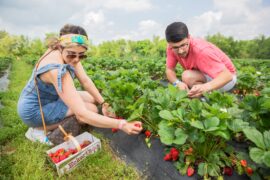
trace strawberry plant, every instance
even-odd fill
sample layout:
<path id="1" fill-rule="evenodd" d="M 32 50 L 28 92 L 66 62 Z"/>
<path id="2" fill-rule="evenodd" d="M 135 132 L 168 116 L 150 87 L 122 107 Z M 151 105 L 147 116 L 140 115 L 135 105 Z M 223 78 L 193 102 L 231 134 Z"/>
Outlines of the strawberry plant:
<path id="1" fill-rule="evenodd" d="M 259 97 L 252 95 L 247 95 L 243 100 L 240 105 L 240 109 L 241 108 L 244 110 L 243 115 L 243 119 L 244 119 L 250 123 L 250 124 L 258 129 L 263 130 L 269 129 L 270 127 L 269 117 L 270 115 L 270 98 L 265 96 L 259 96 Z"/>
<path id="2" fill-rule="evenodd" d="M 258 164 L 259 164 L 259 171 L 265 177 L 270 175 L 269 173 L 270 161 L 270 130 L 266 131 L 264 131 L 264 133 L 259 132 L 257 129 L 253 128 L 248 128 L 250 129 L 245 129 L 243 130 L 245 135 L 250 141 L 254 143 L 255 146 L 250 147 L 249 151 L 249 155 L 252 160 Z M 246 168 L 246 170 L 248 174 L 252 174 L 253 173 L 253 169 L 249 168 Z"/>

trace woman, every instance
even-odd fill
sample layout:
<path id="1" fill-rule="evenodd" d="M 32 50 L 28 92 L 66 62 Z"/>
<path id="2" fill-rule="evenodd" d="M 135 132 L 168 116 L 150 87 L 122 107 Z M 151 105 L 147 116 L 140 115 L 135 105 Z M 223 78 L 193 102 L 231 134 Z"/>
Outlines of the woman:
<path id="1" fill-rule="evenodd" d="M 35 69 L 34 69 L 31 77 L 21 94 L 18 104 L 18 112 L 24 123 L 30 127 L 26 133 L 26 137 L 32 141 L 38 141 L 43 143 L 50 144 L 45 135 L 46 129 L 49 131 L 56 129 L 63 119 L 70 116 L 75 115 L 77 120 L 81 123 L 84 123 L 98 127 L 107 128 L 117 128 L 122 130 L 128 134 L 138 134 L 142 129 L 141 122 L 127 122 L 124 120 L 119 120 L 109 117 L 109 104 L 105 102 L 101 95 L 90 78 L 86 74 L 80 61 L 86 57 L 87 45 L 88 38 L 86 32 L 82 27 L 71 25 L 65 25 L 60 31 L 60 38 L 50 44 L 48 49 L 41 58 Z M 77 78 L 86 91 L 77 91 L 72 80 L 75 76 Z M 104 116 L 98 114 L 98 110 L 96 104 L 101 105 Z M 45 133 L 42 125 L 46 123 Z M 42 123 L 42 113 L 44 116 L 44 123 Z"/>

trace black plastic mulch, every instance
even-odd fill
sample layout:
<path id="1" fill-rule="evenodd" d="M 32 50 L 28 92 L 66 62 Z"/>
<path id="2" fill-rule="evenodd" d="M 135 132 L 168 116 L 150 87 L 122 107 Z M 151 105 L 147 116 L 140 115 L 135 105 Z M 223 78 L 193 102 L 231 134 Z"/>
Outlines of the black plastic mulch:
<path id="1" fill-rule="evenodd" d="M 122 159 L 128 164 L 135 166 L 142 175 L 141 179 L 158 180 L 181 180 L 202 179 L 197 175 L 193 175 L 192 177 L 184 176 L 180 175 L 176 168 L 172 162 L 164 161 L 163 159 L 164 155 L 164 150 L 165 146 L 162 144 L 158 138 L 151 138 L 151 148 L 148 148 L 145 142 L 145 134 L 135 135 L 128 135 L 119 130 L 117 133 L 112 133 L 111 129 L 107 129 L 95 128 L 94 130 L 99 133 L 103 134 L 106 138 L 110 140 L 110 144 L 112 148 L 119 156 Z M 237 180 L 241 180 L 250 179 L 245 175 L 240 176 L 234 173 L 233 176 L 225 176 L 224 179 Z"/>

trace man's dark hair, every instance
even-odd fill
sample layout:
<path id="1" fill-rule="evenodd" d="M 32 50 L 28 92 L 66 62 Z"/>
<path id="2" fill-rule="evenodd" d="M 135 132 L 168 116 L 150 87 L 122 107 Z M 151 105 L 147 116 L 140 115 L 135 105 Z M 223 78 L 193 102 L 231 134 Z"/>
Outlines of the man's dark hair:
<path id="1" fill-rule="evenodd" d="M 165 33 L 167 42 L 171 42 L 175 43 L 181 41 L 186 38 L 187 38 L 189 33 L 186 24 L 185 24 L 181 22 L 175 22 L 167 26 Z"/>

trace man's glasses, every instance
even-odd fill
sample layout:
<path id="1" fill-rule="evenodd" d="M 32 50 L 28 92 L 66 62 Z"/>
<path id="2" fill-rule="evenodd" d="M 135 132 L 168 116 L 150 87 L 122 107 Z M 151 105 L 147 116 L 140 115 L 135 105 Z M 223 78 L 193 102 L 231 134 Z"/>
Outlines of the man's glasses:
<path id="1" fill-rule="evenodd" d="M 87 58 L 87 55 L 83 54 L 78 54 L 74 52 L 68 51 L 66 57 L 66 58 L 71 59 L 75 59 L 77 56 L 79 59 L 83 59 Z"/>
<path id="2" fill-rule="evenodd" d="M 179 51 L 179 49 L 183 50 L 188 47 L 189 43 L 187 43 L 189 42 L 185 43 L 179 46 L 172 46 L 171 48 L 175 51 Z"/>

